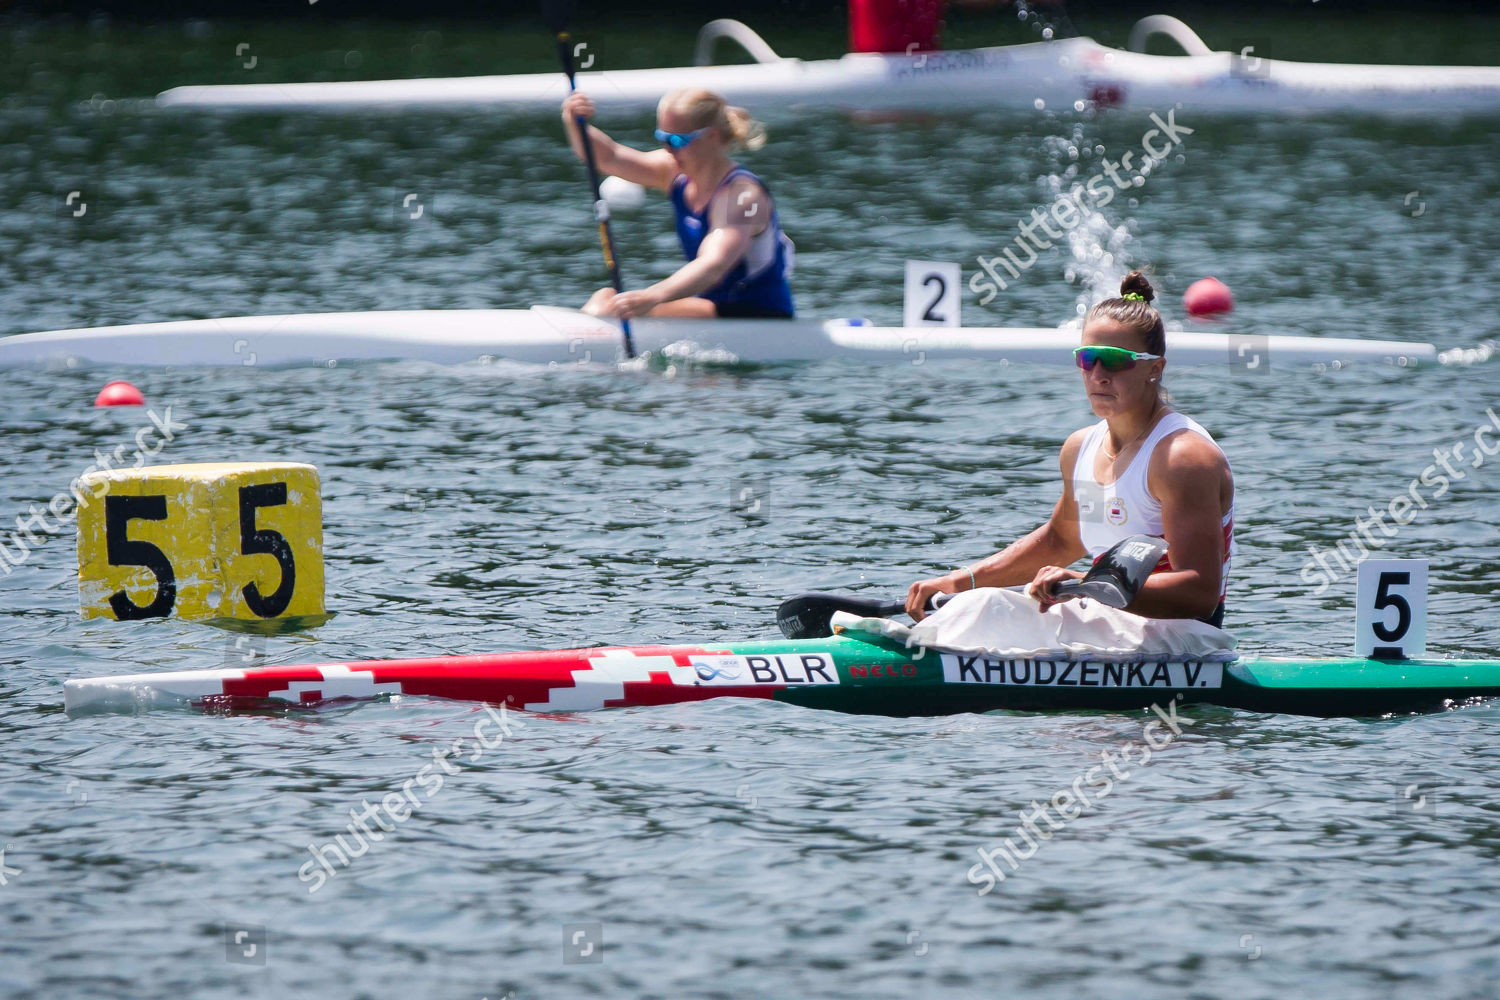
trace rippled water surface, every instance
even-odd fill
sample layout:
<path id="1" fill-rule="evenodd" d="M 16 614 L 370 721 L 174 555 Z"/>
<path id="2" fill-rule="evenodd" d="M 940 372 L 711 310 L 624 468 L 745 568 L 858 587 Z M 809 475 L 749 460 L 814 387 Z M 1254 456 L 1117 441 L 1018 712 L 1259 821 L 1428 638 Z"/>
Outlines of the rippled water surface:
<path id="1" fill-rule="evenodd" d="M 206 624 L 81 622 L 77 613 L 73 540 L 47 538 L 1 584 L 0 995 L 20 997 L 993 997 L 1494 997 L 1500 978 L 1496 707 L 1384 720 L 1320 720 L 1195 708 L 1182 735 L 983 898 L 965 874 L 1031 807 L 1140 737 L 1146 714 L 977 715 L 893 721 L 734 701 L 526 719 L 509 740 L 451 777 L 415 815 L 312 896 L 296 871 L 365 801 L 397 788 L 483 716 L 473 705 L 409 699 L 277 714 L 65 717 L 60 682 L 67 677 L 226 664 L 239 637 Z M 728 367 L 694 363 L 637 367 L 381 364 L 329 368 L 4 372 L 2 510 L 22 516 L 149 422 L 143 411 L 88 406 L 103 381 L 125 375 L 183 426 L 157 461 L 279 459 L 312 462 L 322 473 L 330 622 L 251 644 L 269 663 L 769 636 L 778 599 L 806 588 L 898 594 L 911 580 L 984 555 L 1036 524 L 1056 497 L 1057 446 L 1091 416 L 1069 370 L 932 362 Z M 200 25 L 196 35 L 106 32 L 86 44 L 32 29 L 3 42 L 28 63 L 0 108 L 0 332 L 266 312 L 578 303 L 602 280 L 582 184 L 549 116 L 418 114 L 326 118 L 165 115 L 143 106 L 89 106 L 90 94 L 143 96 L 172 82 L 229 77 L 188 57 L 234 50 L 234 32 Z M 1183 152 L 987 307 L 965 299 L 968 324 L 1060 325 L 1136 266 L 1152 267 L 1174 323 L 1183 287 L 1209 272 L 1232 284 L 1239 307 L 1222 331 L 1413 339 L 1463 349 L 1494 336 L 1500 144 L 1491 121 L 1214 121 L 1182 108 Z M 1228 621 L 1248 650 L 1339 655 L 1352 644 L 1352 581 L 1317 594 L 1300 578 L 1309 545 L 1330 546 L 1500 410 L 1496 365 L 1297 370 L 1167 369 L 1175 403 L 1211 428 L 1232 459 L 1239 488 L 1239 548 Z M 1094 118 L 979 115 L 880 123 L 788 117 L 750 162 L 770 179 L 800 253 L 796 287 L 802 311 L 898 321 L 904 258 L 963 261 L 997 252 L 1031 208 L 1141 136 L 1144 114 Z M 1388 548 L 1432 560 L 1430 647 L 1443 654 L 1499 658 L 1500 459 L 1465 470 Z M 657 202 L 618 221 L 627 279 L 663 276 L 674 260 L 665 208 Z M 328 26 L 304 43 L 306 77 L 351 44 Z M 572 924 L 602 938 L 601 963 L 564 961 Z M 434 205 L 429 225 L 399 225 L 394 206 L 414 189 Z M 57 209 L 66 191 L 87 191 L 96 214 L 83 225 Z M 631 56 L 679 57 L 644 36 Z M 644 140 L 646 118 L 604 124 Z M 415 30 L 392 51 L 444 41 Z M 764 506 L 750 518 L 736 500 L 749 488 Z"/>

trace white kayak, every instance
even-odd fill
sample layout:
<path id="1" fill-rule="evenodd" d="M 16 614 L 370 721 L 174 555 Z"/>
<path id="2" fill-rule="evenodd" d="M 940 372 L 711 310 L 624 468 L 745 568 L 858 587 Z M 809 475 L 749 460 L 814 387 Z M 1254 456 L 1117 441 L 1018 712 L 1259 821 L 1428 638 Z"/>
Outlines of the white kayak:
<path id="1" fill-rule="evenodd" d="M 906 54 L 848 54 L 838 59 L 805 61 L 777 56 L 752 30 L 737 22 L 713 21 L 700 36 L 698 62 L 706 62 L 715 38 L 738 40 L 759 62 L 738 65 L 708 65 L 579 73 L 577 84 L 606 109 L 650 109 L 668 91 L 687 86 L 703 86 L 761 114 L 783 109 L 928 112 L 1002 108 L 1068 110 L 1115 107 L 1202 112 L 1308 114 L 1339 112 L 1415 114 L 1500 111 L 1500 67 L 1306 63 L 1260 58 L 1252 52 L 1214 52 L 1181 21 L 1158 14 L 1137 24 L 1130 48 L 1143 48 L 1146 37 L 1161 32 L 1179 41 L 1187 55 L 1165 56 L 1109 48 L 1083 37 L 1008 46 Z M 243 110 L 334 111 L 367 108 L 498 108 L 513 111 L 555 111 L 568 89 L 561 72 L 529 74 L 351 82 L 185 86 L 158 95 L 160 106 Z"/>
<path id="2" fill-rule="evenodd" d="M 542 364 L 609 364 L 624 359 L 624 340 L 619 322 L 564 308 L 536 306 L 529 309 L 384 311 L 234 317 L 63 330 L 0 337 L 0 367 L 71 367 L 89 363 L 137 366 L 284 366 L 362 360 L 416 360 L 443 364 L 484 363 L 499 359 Z M 879 327 L 858 319 L 737 320 L 639 319 L 630 323 L 637 352 L 715 362 L 766 363 L 840 358 L 911 363 L 950 358 L 1067 365 L 1080 337 L 1076 330 L 1049 328 L 957 327 Z M 1169 359 L 1176 364 L 1231 364 L 1249 369 L 1369 362 L 1406 366 L 1437 360 L 1434 346 L 1424 343 L 1279 335 L 1241 335 L 1185 331 L 1168 333 Z"/>

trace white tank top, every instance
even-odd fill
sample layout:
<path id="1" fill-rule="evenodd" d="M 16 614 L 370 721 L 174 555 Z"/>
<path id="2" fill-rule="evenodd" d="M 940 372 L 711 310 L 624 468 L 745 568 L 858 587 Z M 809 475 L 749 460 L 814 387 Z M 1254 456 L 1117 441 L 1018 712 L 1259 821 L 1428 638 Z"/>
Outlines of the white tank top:
<path id="1" fill-rule="evenodd" d="M 1185 429 L 1202 437 L 1218 448 L 1210 434 L 1194 420 L 1178 412 L 1170 412 L 1159 420 L 1127 467 L 1112 484 L 1099 484 L 1093 473 L 1097 452 L 1107 437 L 1108 425 L 1104 419 L 1088 430 L 1079 452 L 1073 472 L 1073 488 L 1080 515 L 1080 535 L 1090 559 L 1096 559 L 1109 548 L 1130 535 L 1141 534 L 1164 537 L 1161 503 L 1150 492 L 1147 475 L 1152 453 L 1161 440 L 1173 433 Z M 1224 556 L 1220 600 L 1225 596 L 1231 560 L 1236 551 L 1233 535 L 1234 502 L 1232 497 L 1229 512 L 1221 518 L 1224 541 Z M 1169 553 L 1153 572 L 1171 570 Z"/>

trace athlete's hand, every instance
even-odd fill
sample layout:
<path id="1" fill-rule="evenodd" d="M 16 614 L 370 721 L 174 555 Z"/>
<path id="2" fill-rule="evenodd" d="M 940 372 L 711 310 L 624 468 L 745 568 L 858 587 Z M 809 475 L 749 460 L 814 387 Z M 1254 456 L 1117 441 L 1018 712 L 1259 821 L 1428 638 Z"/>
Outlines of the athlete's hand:
<path id="1" fill-rule="evenodd" d="M 582 311 L 589 315 L 600 316 L 612 315 L 611 308 L 618 293 L 611 287 L 606 286 L 599 289 L 592 295 L 587 303 L 582 307 Z"/>
<path id="2" fill-rule="evenodd" d="M 605 314 L 627 319 L 645 315 L 662 302 L 660 296 L 648 289 L 622 292 L 614 296 L 607 305 Z"/>
<path id="3" fill-rule="evenodd" d="M 926 617 L 932 597 L 939 593 L 958 593 L 958 582 L 951 574 L 939 577 L 917 581 L 910 586 L 905 603 L 905 611 L 914 621 L 919 622 Z"/>
<path id="4" fill-rule="evenodd" d="M 1056 566 L 1044 566 L 1038 571 L 1033 580 L 1026 588 L 1026 594 L 1039 602 L 1039 612 L 1045 613 L 1050 607 L 1067 600 L 1073 599 L 1079 595 L 1054 596 L 1053 589 L 1056 584 L 1065 580 L 1081 579 L 1085 574 Z"/>
<path id="5" fill-rule="evenodd" d="M 565 120 L 571 122 L 580 117 L 586 120 L 591 119 L 596 113 L 597 109 L 591 98 L 581 91 L 574 91 L 565 98 L 562 104 L 562 112 Z"/>

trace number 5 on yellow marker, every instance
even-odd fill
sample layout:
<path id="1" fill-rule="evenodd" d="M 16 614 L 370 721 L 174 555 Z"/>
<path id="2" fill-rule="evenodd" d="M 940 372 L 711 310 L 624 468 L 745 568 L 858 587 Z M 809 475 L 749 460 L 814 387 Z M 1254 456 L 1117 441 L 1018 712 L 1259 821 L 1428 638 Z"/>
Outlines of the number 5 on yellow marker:
<path id="1" fill-rule="evenodd" d="M 296 463 L 213 463 L 116 470 L 92 474 L 81 481 L 78 535 L 80 608 L 83 616 L 127 620 L 156 617 L 264 619 L 321 615 L 324 611 L 320 482 L 315 467 Z"/>

